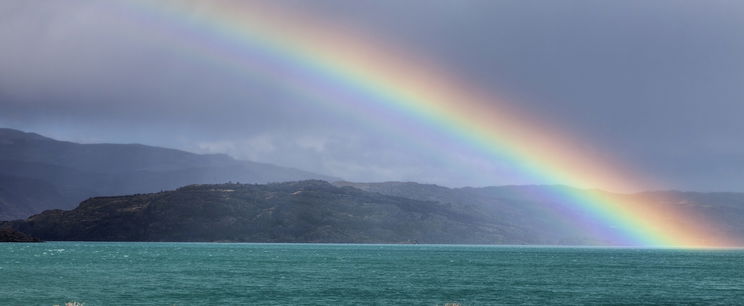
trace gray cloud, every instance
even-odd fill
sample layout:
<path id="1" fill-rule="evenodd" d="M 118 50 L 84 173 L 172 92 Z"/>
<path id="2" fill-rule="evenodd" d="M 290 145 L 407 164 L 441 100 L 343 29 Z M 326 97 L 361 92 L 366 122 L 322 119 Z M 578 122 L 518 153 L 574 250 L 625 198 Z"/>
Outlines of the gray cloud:
<path id="1" fill-rule="evenodd" d="M 612 2 L 580 1 L 361 1 L 326 0 L 302 1 L 278 1 L 289 8 L 310 11 L 343 24 L 352 24 L 374 35 L 405 43 L 469 82 L 513 97 L 520 107 L 542 115 L 587 140 L 587 144 L 612 154 L 667 183 L 650 187 L 702 190 L 744 190 L 744 145 L 739 134 L 744 130 L 744 35 L 744 3 L 729 1 L 634 1 Z M 107 1 L 14 1 L 0 2 L 0 125 L 34 131 L 63 139 L 90 142 L 137 142 L 203 152 L 226 152 L 236 157 L 275 163 L 363 181 L 386 180 L 412 180 L 456 186 L 533 183 L 513 176 L 505 165 L 465 152 L 437 152 L 430 147 L 407 143 L 388 129 L 358 123 L 360 118 L 335 112 L 292 94 L 264 79 L 218 68 L 196 55 L 182 53 L 162 39 L 168 36 Z"/>

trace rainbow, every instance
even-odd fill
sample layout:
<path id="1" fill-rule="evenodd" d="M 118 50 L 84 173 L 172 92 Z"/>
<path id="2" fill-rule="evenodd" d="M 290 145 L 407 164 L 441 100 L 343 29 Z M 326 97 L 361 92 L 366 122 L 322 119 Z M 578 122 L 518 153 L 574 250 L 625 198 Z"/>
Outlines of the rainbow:
<path id="1" fill-rule="evenodd" d="M 420 55 L 366 33 L 313 16 L 271 6 L 268 2 L 229 1 L 133 1 L 127 4 L 127 10 L 139 14 L 137 21 L 150 20 L 158 29 L 169 25 L 169 44 L 176 40 L 180 49 L 197 55 L 222 67 L 271 81 L 336 111 L 367 113 L 377 124 L 386 125 L 390 121 L 400 122 L 398 132 L 409 129 L 418 136 L 435 133 L 492 159 L 508 164 L 515 174 L 542 184 L 557 184 L 588 188 L 602 187 L 617 190 L 639 190 L 650 181 L 629 167 L 600 154 L 581 152 L 587 145 L 537 116 L 520 110 L 503 98 L 469 85 Z M 556 211 L 570 211 L 571 222 L 601 244 L 653 247 L 722 247 L 736 245 L 733 241 L 723 238 L 711 223 L 673 203 L 674 199 L 629 200 L 625 197 L 604 192 L 557 188 L 549 195 L 557 205 Z"/>

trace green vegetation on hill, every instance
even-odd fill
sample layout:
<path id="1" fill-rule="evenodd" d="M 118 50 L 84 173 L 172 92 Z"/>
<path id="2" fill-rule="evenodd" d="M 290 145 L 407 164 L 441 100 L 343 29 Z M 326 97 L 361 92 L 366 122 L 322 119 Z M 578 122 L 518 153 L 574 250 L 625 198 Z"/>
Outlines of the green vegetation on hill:
<path id="1" fill-rule="evenodd" d="M 36 238 L 9 228 L 0 228 L 0 242 L 42 242 Z"/>
<path id="2" fill-rule="evenodd" d="M 71 211 L 51 210 L 22 221 L 9 222 L 14 228 L 47 240 L 144 241 L 239 241 L 262 242 L 347 242 L 370 243 L 506 243 L 504 235 L 505 231 L 475 216 L 455 211 L 446 204 L 414 200 L 368 192 L 349 187 L 337 187 L 322 181 L 303 181 L 262 185 L 229 184 L 215 185 L 192 185 L 173 191 L 117 197 L 100 197 L 87 200 Z"/>
<path id="3" fill-rule="evenodd" d="M 519 186 L 476 188 L 450 188 L 412 183 L 386 183 L 364 184 L 341 182 L 334 184 L 316 180 L 261 185 L 245 184 L 192 185 L 172 191 L 124 196 L 90 198 L 73 210 L 49 210 L 24 220 L 0 222 L 0 227 L 8 227 L 47 240 L 122 241 L 223 241 L 246 242 L 327 242 L 350 243 L 420 243 L 598 245 L 612 243 L 589 236 L 576 220 L 557 213 L 561 207 L 560 199 L 547 196 L 552 188 L 569 188 L 542 186 Z M 661 192 L 628 195 L 614 194 L 608 195 L 632 199 L 642 197 L 663 205 L 672 197 L 675 203 L 718 222 L 718 234 L 739 238 L 744 237 L 744 194 L 728 193 L 688 193 Z"/>

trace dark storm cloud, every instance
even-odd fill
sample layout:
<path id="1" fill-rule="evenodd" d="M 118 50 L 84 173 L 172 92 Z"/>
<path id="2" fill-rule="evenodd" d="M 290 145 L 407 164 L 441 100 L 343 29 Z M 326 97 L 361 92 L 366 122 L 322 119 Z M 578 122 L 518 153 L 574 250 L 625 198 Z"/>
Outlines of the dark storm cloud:
<path id="1" fill-rule="evenodd" d="M 652 188 L 744 191 L 744 145 L 739 134 L 744 130 L 744 34 L 744 3 L 731 1 L 615 1 L 362 1 L 320 0 L 276 2 L 289 8 L 308 11 L 365 29 L 372 35 L 405 43 L 464 79 L 512 98 L 523 108 L 536 112 L 587 140 L 587 144 L 614 155 L 668 184 Z M 73 140 L 120 142 L 139 142 L 205 152 L 226 152 L 237 157 L 287 165 L 357 180 L 413 180 L 451 185 L 482 185 L 522 183 L 496 170 L 485 174 L 474 171 L 490 161 L 471 156 L 447 155 L 445 163 L 435 152 L 416 152 L 369 126 L 354 124 L 355 120 L 309 103 L 258 77 L 250 77 L 215 68 L 208 62 L 175 51 L 152 33 L 152 29 L 105 1 L 17 1 L 0 2 L 0 124 Z"/>

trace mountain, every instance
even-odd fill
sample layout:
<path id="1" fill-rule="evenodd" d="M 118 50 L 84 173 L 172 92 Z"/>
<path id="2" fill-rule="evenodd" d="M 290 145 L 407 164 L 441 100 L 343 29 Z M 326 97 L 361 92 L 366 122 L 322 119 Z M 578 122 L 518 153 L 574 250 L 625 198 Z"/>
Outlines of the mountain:
<path id="1" fill-rule="evenodd" d="M 573 188 L 565 186 L 512 186 L 447 188 L 441 186 L 408 182 L 360 183 L 347 182 L 336 182 L 336 186 L 345 186 L 392 196 L 401 196 L 417 200 L 436 201 L 450 205 L 457 210 L 470 212 L 489 220 L 498 220 L 509 224 L 523 233 L 523 239 L 518 241 L 531 241 L 548 244 L 581 244 L 589 238 L 576 234 L 576 228 L 570 219 L 560 218 L 560 214 L 550 213 L 554 208 L 562 206 L 558 198 L 545 197 L 546 194 L 566 193 L 577 194 L 589 192 L 594 194 L 601 193 L 603 198 L 614 198 L 621 202 L 640 202 L 664 206 L 679 206 L 692 213 L 702 216 L 715 223 L 717 236 L 730 237 L 732 241 L 744 241 L 744 193 L 720 192 L 701 192 L 659 191 L 622 194 Z"/>
<path id="2" fill-rule="evenodd" d="M 0 220 L 23 218 L 50 208 L 70 209 L 86 198 L 104 195 L 117 195 L 153 192 L 172 189 L 189 184 L 196 184 L 233 182 L 260 183 L 312 179 L 335 180 L 331 177 L 274 165 L 247 161 L 236 160 L 226 155 L 210 154 L 197 154 L 171 149 L 134 144 L 81 144 L 56 140 L 32 133 L 0 128 Z"/>
<path id="3" fill-rule="evenodd" d="M 0 242 L 42 242 L 37 238 L 33 237 L 21 232 L 16 231 L 12 229 L 6 228 L 0 228 Z"/>
<path id="4" fill-rule="evenodd" d="M 79 207 L 71 211 L 51 210 L 22 221 L 16 221 L 0 224 L 46 240 L 141 241 L 240 241 L 263 242 L 311 242 L 408 243 L 412 242 L 431 243 L 506 243 L 502 234 L 509 229 L 501 229 L 475 216 L 454 210 L 444 204 L 389 196 L 348 187 L 337 187 L 323 181 L 307 181 L 258 185 L 243 184 L 193 185 L 166 192 L 128 196 L 92 198 L 81 203 Z"/>
<path id="5" fill-rule="evenodd" d="M 334 184 L 316 180 L 259 185 L 247 184 L 193 185 L 172 191 L 124 196 L 90 198 L 73 210 L 50 210 L 23 220 L 0 222 L 0 228 L 7 227 L 46 240 L 139 241 L 234 241 L 259 242 L 410 243 L 517 244 L 569 245 L 603 244 L 608 242 L 597 241 L 565 220 L 544 212 L 556 203 L 539 196 L 549 188 L 569 188 L 550 186 L 516 186 L 454 189 L 433 185 L 410 183 L 386 183 L 364 184 L 341 182 Z M 722 235 L 744 238 L 744 193 L 701 193 L 655 192 L 616 196 L 628 197 L 666 198 L 670 193 L 682 201 L 678 204 L 719 221 Z"/>
<path id="6" fill-rule="evenodd" d="M 410 182 L 358 183 L 346 182 L 335 182 L 337 186 L 357 188 L 366 191 L 385 195 L 396 196 L 425 201 L 433 201 L 443 203 L 458 211 L 466 211 L 471 214 L 492 222 L 499 222 L 504 227 L 510 228 L 510 243 L 521 244 L 584 244 L 589 242 L 591 238 L 577 233 L 569 220 L 560 219 L 544 212 L 555 204 L 539 195 L 546 194 L 545 189 L 554 188 L 569 188 L 553 186 L 510 186 L 475 188 L 470 187 L 460 188 L 451 188 L 435 185 Z"/>

